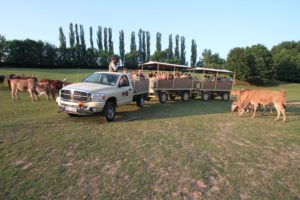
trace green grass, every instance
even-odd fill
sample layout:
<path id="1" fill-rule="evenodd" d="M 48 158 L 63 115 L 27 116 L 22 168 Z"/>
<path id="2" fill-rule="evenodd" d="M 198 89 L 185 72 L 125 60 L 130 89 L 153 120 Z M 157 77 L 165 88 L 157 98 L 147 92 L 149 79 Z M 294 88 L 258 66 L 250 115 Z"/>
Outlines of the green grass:
<path id="1" fill-rule="evenodd" d="M 250 119 L 247 114 L 240 118 L 234 113 L 229 112 L 231 101 L 216 100 L 208 102 L 196 100 L 183 103 L 178 99 L 163 105 L 156 100 L 146 102 L 145 108 L 139 110 L 135 104 L 119 107 L 115 123 L 106 123 L 100 116 L 78 117 L 70 117 L 63 113 L 59 113 L 55 102 L 46 100 L 42 97 L 39 102 L 33 103 L 29 101 L 27 92 L 21 95 L 21 101 L 13 102 L 7 89 L 0 86 L 0 199 L 145 199 L 300 199 L 300 105 L 287 105 L 287 122 L 274 122 L 275 114 L 266 113 L 263 117 L 260 112 L 255 119 Z M 58 70 L 0 69 L 0 74 L 36 74 L 39 79 L 44 78 L 62 79 L 66 78 L 76 82 L 94 70 Z M 300 84 L 277 83 L 275 87 L 266 87 L 275 91 L 282 88 L 287 90 L 288 101 L 300 101 Z"/>

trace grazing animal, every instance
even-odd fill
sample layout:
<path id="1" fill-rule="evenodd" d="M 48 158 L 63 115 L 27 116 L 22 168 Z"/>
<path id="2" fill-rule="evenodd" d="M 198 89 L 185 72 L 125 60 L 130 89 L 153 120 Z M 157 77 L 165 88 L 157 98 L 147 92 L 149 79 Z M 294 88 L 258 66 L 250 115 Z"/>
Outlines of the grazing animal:
<path id="1" fill-rule="evenodd" d="M 62 87 L 66 84 L 65 79 L 63 81 L 57 80 L 46 79 L 42 79 L 38 84 L 44 87 L 48 87 L 48 91 L 52 96 L 53 100 L 55 100 L 56 95 Z"/>
<path id="2" fill-rule="evenodd" d="M 20 99 L 18 95 L 18 92 L 21 91 L 28 91 L 30 95 L 31 100 L 34 101 L 34 97 L 36 101 L 37 100 L 38 100 L 37 96 L 36 87 L 36 83 L 37 79 L 35 78 L 12 78 L 11 80 L 10 78 L 11 92 L 11 96 L 14 102 L 15 100 L 15 96 L 19 101 Z"/>
<path id="3" fill-rule="evenodd" d="M 230 93 L 230 97 L 232 100 L 232 97 L 236 96 L 238 98 L 240 94 L 241 91 L 244 90 L 244 89 L 240 90 L 231 90 Z"/>
<path id="4" fill-rule="evenodd" d="M 0 75 L 0 83 L 4 88 L 4 84 L 5 76 L 4 75 Z"/>
<path id="5" fill-rule="evenodd" d="M 277 116 L 276 121 L 280 119 L 281 112 L 283 116 L 283 122 L 287 121 L 286 120 L 286 116 L 285 112 L 286 108 L 286 93 L 284 90 L 280 91 L 259 90 L 258 90 L 249 90 L 240 95 L 240 97 L 238 100 L 238 116 L 242 116 L 248 106 L 251 105 L 253 106 L 253 111 L 252 118 L 254 118 L 259 104 L 266 106 L 273 103 L 277 112 Z"/>

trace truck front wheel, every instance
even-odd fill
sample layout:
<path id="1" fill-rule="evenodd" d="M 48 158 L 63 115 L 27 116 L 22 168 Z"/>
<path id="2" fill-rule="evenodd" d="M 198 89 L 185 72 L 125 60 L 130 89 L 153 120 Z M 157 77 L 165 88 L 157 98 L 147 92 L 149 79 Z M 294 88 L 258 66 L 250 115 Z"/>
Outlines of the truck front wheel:
<path id="1" fill-rule="evenodd" d="M 138 107 L 143 108 L 144 107 L 145 99 L 144 95 L 139 95 L 139 96 L 136 102 Z"/>
<path id="2" fill-rule="evenodd" d="M 109 101 L 108 101 L 105 106 L 103 112 L 104 118 L 105 118 L 107 122 L 111 122 L 113 121 L 115 116 L 116 106 L 113 102 Z"/>

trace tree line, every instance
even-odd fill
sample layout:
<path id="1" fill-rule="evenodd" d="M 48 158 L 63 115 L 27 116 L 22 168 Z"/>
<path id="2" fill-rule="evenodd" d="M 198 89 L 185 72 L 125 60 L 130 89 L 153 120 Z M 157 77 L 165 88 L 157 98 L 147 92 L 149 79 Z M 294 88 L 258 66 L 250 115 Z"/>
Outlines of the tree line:
<path id="1" fill-rule="evenodd" d="M 29 39 L 23 40 L 7 40 L 4 36 L 0 35 L 0 63 L 11 64 L 35 65 L 64 66 L 107 66 L 112 56 L 118 57 L 120 65 L 128 67 L 136 67 L 139 63 L 143 63 L 152 60 L 177 64 L 188 65 L 186 54 L 186 40 L 184 36 L 175 35 L 175 38 L 171 33 L 168 37 L 168 48 L 162 49 L 162 33 L 156 32 L 156 47 L 154 52 L 151 56 L 151 36 L 150 32 L 140 29 L 136 34 L 133 30 L 130 36 L 130 47 L 129 52 L 125 52 L 124 30 L 119 31 L 119 48 L 117 52 L 114 48 L 113 37 L 113 33 L 111 27 L 106 27 L 98 26 L 94 36 L 93 27 L 89 27 L 89 47 L 87 47 L 83 25 L 70 23 L 68 29 L 68 38 L 62 27 L 59 27 L 59 46 L 57 47 L 51 43 Z M 214 53 L 209 49 L 204 49 L 198 59 L 196 42 L 193 38 L 191 42 L 191 49 L 190 66 L 226 69 L 234 71 L 238 79 L 249 81 L 259 81 L 264 79 L 300 82 L 300 42 L 290 41 L 273 46 L 271 50 L 261 44 L 254 45 L 250 47 L 236 47 L 230 50 L 226 60 L 220 57 L 218 53 Z M 94 44 L 94 37 L 96 37 L 96 44 Z"/>

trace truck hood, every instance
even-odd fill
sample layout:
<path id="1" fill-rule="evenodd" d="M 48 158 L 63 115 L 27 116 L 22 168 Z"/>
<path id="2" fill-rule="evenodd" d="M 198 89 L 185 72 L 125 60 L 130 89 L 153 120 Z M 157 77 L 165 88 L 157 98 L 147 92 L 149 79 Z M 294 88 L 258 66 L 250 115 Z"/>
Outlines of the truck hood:
<path id="1" fill-rule="evenodd" d="M 94 93 L 105 92 L 106 90 L 110 90 L 115 86 L 104 85 L 95 83 L 91 83 L 84 82 L 80 83 L 76 83 L 68 85 L 62 88 L 62 90 L 80 90 L 85 91 L 90 93 Z"/>

